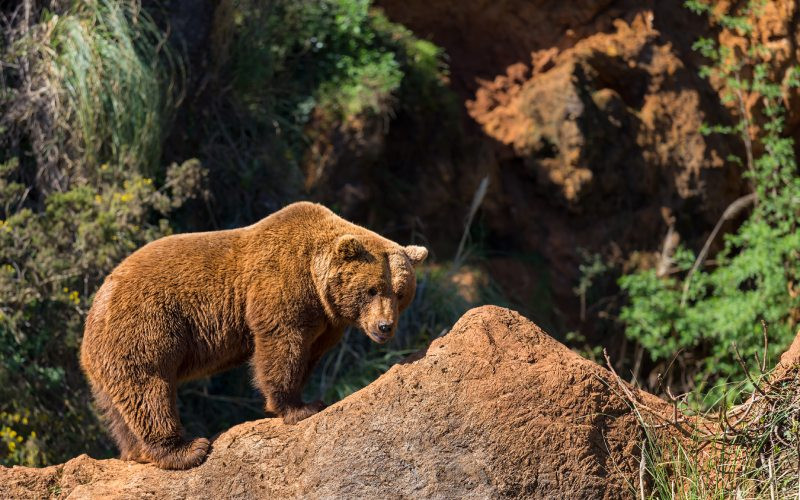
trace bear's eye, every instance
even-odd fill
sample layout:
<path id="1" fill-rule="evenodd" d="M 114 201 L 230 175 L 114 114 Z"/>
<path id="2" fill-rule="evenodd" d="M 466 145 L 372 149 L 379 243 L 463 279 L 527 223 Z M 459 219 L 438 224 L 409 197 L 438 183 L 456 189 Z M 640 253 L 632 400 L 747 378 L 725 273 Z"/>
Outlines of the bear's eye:
<path id="1" fill-rule="evenodd" d="M 404 296 L 404 294 L 402 293 L 398 293 L 397 296 L 398 300 L 403 300 Z"/>
<path id="2" fill-rule="evenodd" d="M 371 287 L 368 291 L 368 293 L 370 296 L 374 296 L 377 295 L 377 290 L 375 287 Z"/>

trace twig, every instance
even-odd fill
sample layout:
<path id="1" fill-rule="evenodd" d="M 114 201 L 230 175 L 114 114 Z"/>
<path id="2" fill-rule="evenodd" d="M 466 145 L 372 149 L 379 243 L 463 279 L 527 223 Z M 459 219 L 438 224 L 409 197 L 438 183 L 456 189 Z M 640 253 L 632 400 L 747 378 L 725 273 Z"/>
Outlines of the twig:
<path id="1" fill-rule="evenodd" d="M 762 375 L 765 373 L 766 369 L 768 342 L 767 326 L 766 322 L 762 318 L 761 322 L 762 326 L 763 338 L 763 354 L 761 362 L 761 367 L 760 365 Z"/>
<path id="2" fill-rule="evenodd" d="M 646 439 L 642 441 L 641 448 L 641 454 L 639 468 L 639 492 L 641 500 L 646 500 L 644 485 L 644 478 L 646 469 L 645 460 L 645 455 Z"/>
<path id="3" fill-rule="evenodd" d="M 673 263 L 673 256 L 679 240 L 675 232 L 673 223 L 670 223 L 662 245 L 662 249 L 656 273 L 659 278 L 669 274 Z"/>
<path id="4" fill-rule="evenodd" d="M 671 401 L 673 408 L 673 422 L 677 423 L 678 419 L 677 417 L 678 413 L 678 398 L 673 395 L 668 385 L 666 388 L 666 392 Z"/>
<path id="5" fill-rule="evenodd" d="M 460 266 L 463 252 L 469 233 L 470 228 L 474 217 L 480 207 L 488 189 L 489 181 L 489 177 L 488 175 L 482 179 L 473 197 L 463 233 L 453 261 L 452 269 L 456 269 Z"/>
<path id="6" fill-rule="evenodd" d="M 769 397 L 760 387 L 754 380 L 751 375 L 745 363 L 738 350 L 738 348 L 735 342 L 732 342 L 732 345 L 735 352 L 736 358 L 743 370 L 748 379 L 753 385 L 756 391 L 760 393 L 763 396 L 768 399 Z"/>
<path id="7" fill-rule="evenodd" d="M 751 193 L 737 199 L 727 207 L 718 221 L 715 226 L 697 257 L 692 267 L 685 278 L 681 301 L 681 307 L 685 306 L 691 281 L 695 273 L 702 264 L 707 255 L 711 245 L 722 226 L 724 222 L 734 217 L 747 206 L 755 201 L 756 197 L 756 193 Z"/>
<path id="8" fill-rule="evenodd" d="M 630 389 L 626 386 L 624 382 L 614 369 L 606 350 L 604 348 L 603 353 L 609 370 L 626 398 L 638 413 L 641 408 L 652 416 L 660 420 L 665 423 L 660 425 L 656 424 L 645 424 L 649 427 L 655 429 L 669 426 L 673 427 L 685 435 L 691 434 L 678 424 L 688 421 L 684 418 L 674 422 L 664 417 L 657 411 L 640 402 Z M 642 425 L 645 425 L 644 421 L 640 418 Z"/>
<path id="9" fill-rule="evenodd" d="M 771 500 L 775 500 L 776 493 L 775 488 L 775 481 L 773 467 L 773 454 L 770 454 L 767 461 L 768 467 L 770 498 Z"/>
<path id="10" fill-rule="evenodd" d="M 741 90 L 741 82 L 739 74 L 737 72 L 735 76 L 737 84 L 736 90 L 739 107 L 744 123 L 744 128 L 742 132 L 742 138 L 745 146 L 747 163 L 747 167 L 752 173 L 755 169 L 752 149 L 752 139 L 750 136 L 750 123 L 749 116 L 746 109 L 744 101 L 744 97 Z"/>
<path id="11" fill-rule="evenodd" d="M 643 354 L 644 348 L 640 343 L 636 349 L 634 366 L 632 371 L 632 375 L 630 383 L 633 385 L 636 381 L 639 375 L 641 367 L 641 363 L 643 358 Z"/>

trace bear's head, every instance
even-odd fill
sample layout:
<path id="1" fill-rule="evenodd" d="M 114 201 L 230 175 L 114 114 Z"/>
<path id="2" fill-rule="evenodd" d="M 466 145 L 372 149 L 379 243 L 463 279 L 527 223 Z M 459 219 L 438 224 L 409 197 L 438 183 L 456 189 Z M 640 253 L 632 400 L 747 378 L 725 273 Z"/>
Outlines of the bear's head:
<path id="1" fill-rule="evenodd" d="M 383 343 L 391 339 L 396 330 L 399 314 L 411 304 L 416 290 L 415 266 L 421 263 L 429 254 L 425 247 L 410 245 L 405 247 L 391 243 L 381 238 L 346 234 L 338 237 L 334 243 L 333 255 L 326 259 L 323 293 L 330 313 L 349 324 L 357 326 L 375 342 Z"/>

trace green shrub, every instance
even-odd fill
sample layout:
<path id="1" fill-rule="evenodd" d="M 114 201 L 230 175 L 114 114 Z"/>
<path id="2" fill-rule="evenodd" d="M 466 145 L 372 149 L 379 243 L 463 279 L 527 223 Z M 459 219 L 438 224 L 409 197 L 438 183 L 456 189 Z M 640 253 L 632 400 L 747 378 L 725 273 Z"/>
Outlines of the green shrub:
<path id="1" fill-rule="evenodd" d="M 428 115 L 437 123 L 445 72 L 442 53 L 435 45 L 415 38 L 410 31 L 387 20 L 379 11 L 370 8 L 370 0 L 326 0 L 313 2 L 226 0 L 217 8 L 212 39 L 213 59 L 208 105 L 193 111 L 200 116 L 189 121 L 185 133 L 194 140 L 215 181 L 222 218 L 240 224 L 263 216 L 263 205 L 273 209 L 298 198 L 304 187 L 302 167 L 316 168 L 315 143 L 333 147 L 339 153 L 359 141 L 364 129 L 387 133 L 389 122 L 400 109 Z M 237 201 L 235 206 L 225 206 L 231 198 Z"/>
<path id="2" fill-rule="evenodd" d="M 230 0 L 227 6 L 234 28 L 230 28 L 229 50 L 217 61 L 227 66 L 237 104 L 244 110 L 257 110 L 264 120 L 276 119 L 301 128 L 317 106 L 343 120 L 363 112 L 384 113 L 393 93 L 399 86 L 403 77 L 403 72 L 389 38 L 393 24 L 378 16 L 383 32 L 376 30 L 375 15 L 370 13 L 370 0 L 326 0 L 318 2 L 302 2 L 278 1 L 266 5 L 248 0 Z"/>
<path id="3" fill-rule="evenodd" d="M 739 200 L 740 206 L 751 200 L 755 204 L 746 219 L 733 233 L 725 235 L 723 248 L 714 257 L 714 266 L 705 265 L 704 251 L 697 256 L 689 249 L 679 247 L 672 259 L 678 274 L 659 276 L 651 269 L 620 277 L 619 283 L 630 299 L 619 317 L 625 324 L 627 336 L 641 344 L 654 360 L 670 360 L 675 356 L 696 356 L 690 374 L 699 388 L 713 386 L 719 379 L 744 377 L 741 365 L 732 354 L 734 344 L 744 360 L 751 360 L 764 348 L 760 320 L 769 323 L 770 353 L 773 357 L 788 345 L 795 333 L 800 302 L 796 289 L 800 275 L 800 233 L 797 229 L 800 218 L 800 184 L 792 139 L 784 135 L 785 123 L 781 83 L 771 80 L 764 47 L 755 44 L 742 54 L 708 39 L 701 39 L 694 46 L 712 62 L 701 73 L 725 84 L 725 98 L 740 102 L 744 111 L 735 126 L 704 126 L 704 133 L 738 134 L 743 138 L 748 155 L 746 161 L 731 159 L 734 163 L 745 164 L 744 176 L 753 188 L 753 195 Z M 709 13 L 719 23 L 744 35 L 748 35 L 750 9 L 741 15 L 717 14 L 712 5 L 691 1 L 686 4 L 694 10 Z M 761 106 L 754 114 L 744 109 L 743 100 L 744 93 L 759 95 Z M 789 86 L 798 86 L 797 71 L 791 67 L 783 80 Z M 757 135 L 753 136 L 753 115 L 765 117 Z M 756 9 L 758 2 L 744 8 Z"/>
<path id="4" fill-rule="evenodd" d="M 170 167 L 167 174 L 169 182 L 159 190 L 149 178 L 104 164 L 99 170 L 96 185 L 77 182 L 69 191 L 53 193 L 46 197 L 43 211 L 35 211 L 26 204 L 27 188 L 15 180 L 20 174 L 17 160 L 0 165 L 0 415 L 25 415 L 22 430 L 18 418 L 5 417 L 0 425 L 10 429 L 3 436 L 27 436 L 23 454 L 13 440 L 0 441 L 0 463 L 24 463 L 34 465 L 67 459 L 79 450 L 107 454 L 107 445 L 93 415 L 86 385 L 78 365 L 78 351 L 85 315 L 91 303 L 92 295 L 103 279 L 120 260 L 145 243 L 170 232 L 169 224 L 163 217 L 192 194 L 190 188 L 202 174 L 196 161 Z"/>

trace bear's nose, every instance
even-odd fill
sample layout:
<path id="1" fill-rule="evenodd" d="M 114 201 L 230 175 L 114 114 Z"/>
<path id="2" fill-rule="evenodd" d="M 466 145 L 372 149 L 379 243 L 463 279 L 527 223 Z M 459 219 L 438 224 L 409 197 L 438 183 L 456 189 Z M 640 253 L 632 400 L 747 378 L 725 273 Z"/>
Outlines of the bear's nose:
<path id="1" fill-rule="evenodd" d="M 383 333 L 388 333 L 391 331 L 392 327 L 391 323 L 385 322 L 379 322 L 378 326 L 379 330 Z"/>

